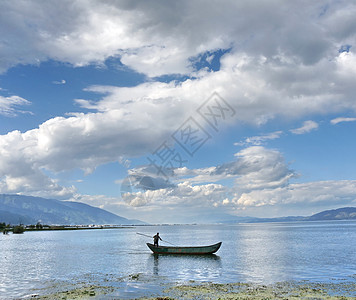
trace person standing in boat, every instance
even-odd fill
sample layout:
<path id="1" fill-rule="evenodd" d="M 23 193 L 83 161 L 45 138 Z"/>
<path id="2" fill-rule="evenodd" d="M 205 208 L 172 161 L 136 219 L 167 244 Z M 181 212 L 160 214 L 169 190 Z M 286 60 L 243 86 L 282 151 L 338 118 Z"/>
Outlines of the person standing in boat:
<path id="1" fill-rule="evenodd" d="M 161 236 L 160 238 L 159 233 L 157 233 L 154 237 L 153 235 L 154 242 L 154 246 L 158 246 L 157 247 L 159 246 L 158 243 L 160 239 L 162 242 Z"/>

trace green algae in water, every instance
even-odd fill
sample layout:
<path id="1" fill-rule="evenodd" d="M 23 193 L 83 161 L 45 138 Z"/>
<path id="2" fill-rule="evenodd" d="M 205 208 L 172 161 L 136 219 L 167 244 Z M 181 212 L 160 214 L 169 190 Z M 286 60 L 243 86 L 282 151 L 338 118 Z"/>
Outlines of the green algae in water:
<path id="1" fill-rule="evenodd" d="M 50 300 L 61 299 L 85 299 L 96 298 L 96 296 L 102 296 L 107 294 L 113 292 L 114 289 L 111 287 L 98 286 L 92 285 L 87 285 L 89 286 L 84 286 L 77 288 L 73 288 L 73 289 L 56 292 L 51 294 L 33 297 L 31 298 L 37 299 L 41 299 L 45 300 L 46 299 Z"/>
<path id="2" fill-rule="evenodd" d="M 164 292 L 165 296 L 175 299 L 261 299 L 355 299 L 356 293 L 356 286 L 354 282 L 342 283 L 302 283 L 281 282 L 271 285 L 263 285 L 239 283 L 221 284 L 210 283 L 178 285 L 167 288 Z"/>
<path id="3" fill-rule="evenodd" d="M 295 282 L 291 281 L 287 282 L 280 282 L 270 285 L 247 283 L 227 283 L 197 282 L 192 280 L 184 283 L 185 284 L 168 281 L 163 278 L 158 279 L 143 273 L 135 273 L 122 277 L 117 277 L 113 274 L 90 274 L 80 278 L 74 279 L 70 282 L 66 281 L 61 282 L 56 281 L 49 285 L 33 298 L 38 299 L 156 299 L 261 299 L 356 299 L 356 290 L 355 277 L 350 277 L 350 280 L 336 281 L 332 281 L 327 283 L 303 281 Z"/>
<path id="4" fill-rule="evenodd" d="M 156 299 L 154 300 L 169 299 L 255 299 L 259 300 L 274 299 L 326 299 L 356 299 L 356 286 L 354 282 L 326 283 L 306 283 L 282 282 L 270 285 L 239 283 L 229 283 L 225 284 L 211 283 L 202 283 L 190 282 L 186 284 L 167 284 L 166 288 L 163 292 L 142 297 L 128 298 L 131 299 Z M 95 285 L 86 285 L 75 288 L 60 291 L 47 295 L 31 297 L 37 299 L 121 299 L 119 287 Z M 131 276 L 131 280 L 139 280 L 135 276 Z"/>

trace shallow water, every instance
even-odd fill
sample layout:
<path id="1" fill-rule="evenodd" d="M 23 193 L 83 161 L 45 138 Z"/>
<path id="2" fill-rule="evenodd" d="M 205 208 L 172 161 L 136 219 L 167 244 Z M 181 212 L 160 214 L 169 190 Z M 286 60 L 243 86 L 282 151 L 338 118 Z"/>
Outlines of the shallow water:
<path id="1" fill-rule="evenodd" d="M 21 235 L 0 235 L 0 299 L 20 297 L 32 294 L 39 294 L 53 285 L 52 291 L 60 286 L 87 284 L 103 284 L 120 288 L 122 297 L 134 297 L 142 295 L 149 290 L 153 290 L 163 282 L 211 281 L 219 283 L 238 282 L 251 282 L 267 284 L 282 281 L 305 280 L 324 282 L 348 279 L 356 273 L 356 221 L 335 221 L 331 222 L 304 222 L 225 225 L 186 225 L 164 226 L 140 226 L 135 228 L 69 231 L 52 231 L 26 232 Z M 152 240 L 136 234 L 137 231 L 152 236 L 158 231 L 164 240 L 180 245 L 208 245 L 222 240 L 223 244 L 215 256 L 154 256 L 144 244 Z"/>

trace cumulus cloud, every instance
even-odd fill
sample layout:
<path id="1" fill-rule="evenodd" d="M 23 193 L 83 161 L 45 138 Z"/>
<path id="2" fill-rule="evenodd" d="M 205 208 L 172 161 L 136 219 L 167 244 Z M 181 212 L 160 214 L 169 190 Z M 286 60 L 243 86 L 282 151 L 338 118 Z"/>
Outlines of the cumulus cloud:
<path id="1" fill-rule="evenodd" d="M 64 1 L 59 6 L 50 1 L 46 2 L 24 1 L 17 5 L 7 2 L 1 4 L 1 28 L 5 28 L 0 33 L 3 38 L 2 57 L 5 57 L 0 67 L 3 71 L 17 63 L 36 63 L 50 58 L 71 63 L 77 66 L 93 63 L 101 63 L 110 56 L 120 55 L 125 64 L 139 71 L 153 76 L 169 73 L 182 73 L 189 72 L 188 63 L 188 58 L 205 50 L 229 45 L 227 40 L 224 44 L 223 37 L 212 38 L 212 30 L 218 34 L 210 22 L 199 23 L 203 18 L 201 14 L 194 15 L 198 8 L 207 7 L 199 3 L 191 4 L 187 1 L 173 5 L 165 2 L 149 3 L 145 1 L 129 1 L 113 2 L 93 1 L 88 2 L 78 1 Z M 205 9 L 206 14 L 213 14 L 213 9 Z"/>
<path id="2" fill-rule="evenodd" d="M 316 122 L 309 120 L 310 121 L 305 121 L 303 124 L 303 126 L 295 129 L 290 130 L 292 133 L 297 134 L 303 134 L 311 132 L 312 130 L 316 130 L 319 126 Z"/>
<path id="3" fill-rule="evenodd" d="M 21 97 L 17 96 L 13 96 L 5 97 L 0 95 L 0 115 L 9 116 L 15 116 L 19 114 L 20 113 L 31 113 L 29 112 L 21 109 L 18 107 L 29 105 L 31 104 L 31 102 Z"/>
<path id="4" fill-rule="evenodd" d="M 340 117 L 338 118 L 333 119 L 329 122 L 333 125 L 335 125 L 339 123 L 346 122 L 352 122 L 356 121 L 356 118 L 344 117 Z"/>
<path id="5" fill-rule="evenodd" d="M 186 181 L 181 182 L 176 188 L 164 189 L 154 191 L 148 190 L 144 193 L 128 194 L 125 202 L 118 198 L 101 195 L 76 195 L 74 199 L 96 206 L 133 218 L 139 218 L 148 222 L 167 222 L 171 223 L 178 222 L 205 222 L 223 220 L 228 215 L 251 215 L 263 217 L 270 216 L 286 216 L 290 213 L 294 216 L 296 207 L 299 215 L 309 215 L 325 209 L 330 209 L 342 206 L 356 206 L 356 182 L 352 180 L 330 181 L 319 181 L 303 183 L 294 183 L 274 189 L 260 189 L 247 191 L 243 193 L 233 192 L 229 187 L 219 184 L 208 184 L 196 185 Z"/>
<path id="6" fill-rule="evenodd" d="M 352 44 L 354 36 L 353 23 L 350 13 L 355 11 L 355 5 L 345 2 L 329 4 L 327 11 L 322 1 L 300 4 L 292 2 L 279 3 L 279 1 L 265 2 L 256 1 L 242 2 L 226 0 L 207 6 L 204 1 L 182 1 L 175 3 L 162 1 L 151 3 L 144 1 L 136 1 L 104 2 L 99 0 L 85 1 L 75 1 L 62 1 L 61 5 L 53 5 L 53 1 L 40 2 L 34 1 L 23 1 L 19 3 L 1 2 L 1 35 L 3 40 L 0 54 L 3 59 L 1 65 L 3 71 L 17 63 L 37 63 L 44 60 L 53 59 L 68 62 L 78 66 L 90 63 L 102 63 L 107 57 L 119 55 L 123 63 L 139 72 L 152 76 L 179 73 L 189 73 L 193 70 L 189 60 L 202 53 L 216 49 L 238 48 L 254 56 L 274 57 L 281 54 L 305 65 L 311 65 L 319 62 L 322 58 L 331 54 L 335 45 Z"/>
<path id="7" fill-rule="evenodd" d="M 356 109 L 354 98 L 356 92 L 355 77 L 356 57 L 351 48 L 340 53 L 341 45 L 353 45 L 355 41 L 355 27 L 354 16 L 356 5 L 347 1 L 330 3 L 326 10 L 323 0 L 301 3 L 273 1 L 219 1 L 212 5 L 206 5 L 204 1 L 156 2 L 136 1 L 105 2 L 98 0 L 84 1 L 79 0 L 55 2 L 22 1 L 18 2 L 4 1 L 0 3 L 0 73 L 18 64 L 38 64 L 49 59 L 69 63 L 75 66 L 105 63 L 106 58 L 117 57 L 126 66 L 151 77 L 169 74 L 188 74 L 181 82 L 162 83 L 152 80 L 134 87 L 90 86 L 85 91 L 99 94 L 99 100 L 77 99 L 76 103 L 91 112 L 76 114 L 66 118 L 57 117 L 40 124 L 38 128 L 22 133 L 14 131 L 0 137 L 1 191 L 22 191 L 21 186 L 41 187 L 55 193 L 72 194 L 71 188 L 59 187 L 46 171 L 57 172 L 79 168 L 90 174 L 97 166 L 105 163 L 147 154 L 155 149 L 181 125 L 215 90 L 237 111 L 233 119 L 225 120 L 225 124 L 251 124 L 260 126 L 275 118 L 298 119 L 311 114 L 337 113 Z M 224 176 L 234 178 L 236 186 L 253 200 L 249 191 L 266 191 L 284 189 L 295 174 L 284 162 L 280 152 L 262 147 L 251 147 L 238 152 L 236 161 L 219 166 L 193 170 L 181 168 L 173 171 L 182 180 L 185 175 L 190 180 L 180 181 L 173 187 L 159 185 L 159 190 L 146 189 L 141 193 L 161 193 L 169 199 L 176 199 L 175 193 L 189 194 L 196 200 L 208 190 L 216 191 L 218 201 L 231 204 L 220 191 L 220 186 L 208 182 L 217 182 Z M 220 58 L 220 68 L 214 72 L 206 69 L 197 70 L 193 62 L 205 53 L 214 53 L 220 49 L 230 49 Z M 18 105 L 27 105 L 28 101 L 21 98 L 1 97 L 0 102 L 0 114 L 15 115 Z M 250 138 L 244 142 L 248 145 L 260 146 L 264 142 L 278 137 L 281 133 L 275 132 L 268 135 Z M 317 123 L 308 120 L 301 128 L 294 129 L 292 133 L 301 134 L 317 128 Z M 142 196 L 127 201 L 138 206 L 143 204 Z M 138 187 L 143 177 L 137 177 Z M 211 61 L 212 54 L 205 59 Z"/>
<path id="8" fill-rule="evenodd" d="M 125 118 L 123 111 L 111 110 L 105 112 L 82 114 L 67 118 L 59 117 L 48 120 L 35 129 L 24 132 L 14 131 L 0 137 L 0 182 L 1 180 L 0 192 L 22 192 L 24 186 L 32 187 L 27 191 L 33 194 L 36 189 L 50 192 L 59 187 L 52 184 L 52 180 L 45 174 L 49 171 L 55 173 L 80 168 L 87 174 L 93 172 L 97 166 L 106 163 L 120 160 L 122 156 L 131 157 L 142 155 L 155 149 L 159 141 L 163 141 L 166 135 L 171 133 L 170 129 L 162 130 L 157 122 L 148 115 L 142 118 L 142 123 L 131 117 Z M 27 180 L 28 184 L 23 183 Z M 37 184 L 33 183 L 36 179 Z"/>
<path id="9" fill-rule="evenodd" d="M 129 171 L 131 179 L 128 187 L 122 194 L 123 199 L 130 205 L 137 207 L 147 205 L 151 206 L 168 204 L 173 205 L 178 205 L 182 203 L 189 203 L 189 205 L 205 207 L 209 205 L 213 207 L 225 206 L 230 204 L 230 194 L 237 190 L 241 193 L 245 191 L 271 189 L 286 186 L 291 178 L 296 177 L 296 173 L 288 168 L 281 153 L 276 150 L 267 149 L 260 146 L 254 146 L 242 150 L 235 155 L 237 159 L 231 162 L 218 166 L 197 169 L 179 168 L 173 170 L 171 179 L 175 184 L 168 183 L 149 176 L 150 172 L 150 167 L 143 167 Z M 218 182 L 232 177 L 235 181 L 233 187 L 229 187 Z M 144 178 L 146 179 L 144 184 L 141 182 Z M 140 190 L 133 190 L 138 187 Z"/>
<path id="10" fill-rule="evenodd" d="M 189 182 L 183 182 L 175 189 L 165 189 L 130 195 L 128 194 L 127 202 L 123 202 L 120 198 L 110 197 L 102 195 L 76 195 L 73 199 L 106 209 L 128 217 L 141 219 L 153 223 L 163 222 L 167 223 L 192 222 L 210 222 L 223 220 L 232 215 L 245 215 L 265 217 L 294 215 L 296 207 L 299 215 L 310 215 L 325 209 L 331 209 L 343 206 L 356 206 L 356 182 L 352 180 L 344 180 L 342 181 L 319 181 L 303 183 L 294 183 L 275 189 L 262 189 L 247 191 L 243 193 L 232 193 L 229 187 L 217 184 L 194 185 Z M 180 198 L 181 193 L 186 198 Z M 129 202 L 131 206 L 126 205 Z"/>
<path id="11" fill-rule="evenodd" d="M 217 184 L 193 185 L 188 181 L 179 183 L 176 187 L 154 190 L 147 190 L 142 192 L 132 193 L 127 193 L 123 195 L 124 200 L 130 205 L 135 207 L 148 205 L 153 206 L 158 206 L 162 207 L 167 206 L 171 208 L 181 206 L 189 207 L 193 209 L 196 208 L 212 207 L 221 205 L 226 198 L 228 189 L 222 185 Z"/>
<path id="12" fill-rule="evenodd" d="M 259 208 L 265 212 L 283 208 L 279 214 L 297 207 L 305 214 L 310 214 L 311 211 L 316 212 L 324 208 L 330 208 L 345 205 L 355 205 L 356 180 L 332 181 L 321 181 L 302 183 L 290 183 L 289 180 L 298 176 L 294 171 L 289 169 L 279 151 L 258 146 L 253 146 L 245 149 L 237 153 L 235 161 L 215 167 L 196 169 L 181 168 L 174 170 L 175 179 L 178 183 L 174 186 L 154 190 L 148 189 L 123 195 L 126 202 L 132 206 L 153 215 L 163 210 L 168 214 L 183 213 L 182 207 L 190 207 L 190 212 L 197 214 L 211 208 L 216 215 L 230 213 L 253 212 L 265 216 Z M 235 180 L 232 186 L 216 182 L 230 177 Z"/>
<path id="13" fill-rule="evenodd" d="M 21 156 L 14 160 L 11 155 L 4 155 L 0 157 L 1 163 L 10 166 L 7 171 L 0 172 L 0 177 L 13 174 L 18 169 L 23 169 L 27 167 L 35 173 L 41 173 L 45 170 L 52 172 L 58 172 L 72 170 L 78 168 L 83 170 L 87 174 L 91 173 L 98 166 L 109 162 L 122 161 L 122 157 L 130 158 L 151 153 L 176 131 L 190 113 L 189 107 L 195 104 L 181 99 L 166 96 L 167 90 L 171 96 L 174 85 L 155 83 L 167 87 L 160 92 L 147 93 L 148 97 L 143 96 L 147 89 L 145 84 L 136 88 L 118 88 L 110 87 L 111 93 L 107 92 L 101 101 L 91 104 L 95 112 L 74 114 L 70 117 L 56 117 L 41 124 L 38 128 L 27 131 L 23 133 L 15 131 L 0 136 L 0 150 L 9 153 L 18 148 L 23 149 Z M 109 87 L 92 87 L 91 90 L 104 93 Z M 6 190 L 5 185 L 1 190 Z M 27 176 L 32 176 L 29 172 Z"/>
<path id="14" fill-rule="evenodd" d="M 226 124 L 240 122 L 261 125 L 277 117 L 282 117 L 296 119 L 311 113 L 320 114 L 342 111 L 346 109 L 355 110 L 356 104 L 347 95 L 353 91 L 355 87 L 347 86 L 338 73 L 330 70 L 336 67 L 337 61 L 324 60 L 313 66 L 297 66 L 293 63 L 265 57 L 253 57 L 247 54 L 235 53 L 228 53 L 222 57 L 220 71 L 203 73 L 196 80 L 188 79 L 180 83 L 172 82 L 168 83 L 154 82 L 148 82 L 132 88 L 122 88 L 106 86 L 90 86 L 87 91 L 101 93 L 105 96 L 98 101 L 80 99 L 76 102 L 84 108 L 101 111 L 113 109 L 123 109 L 127 110 L 136 109 L 140 113 L 143 107 L 153 107 L 161 103 L 158 113 L 161 120 L 175 122 L 176 126 L 197 109 L 215 91 L 235 109 L 236 113 L 233 119 L 227 121 Z M 169 107 L 165 106 L 166 102 L 172 104 L 177 111 L 174 115 Z M 339 81 L 338 85 L 329 85 L 328 80 Z M 308 122 L 304 125 L 315 127 L 315 123 Z M 293 68 L 293 76 L 287 75 Z M 333 79 L 327 78 L 331 76 L 335 77 Z M 344 91 L 344 96 L 339 92 Z M 171 128 L 173 124 L 168 124 Z"/>
<path id="15" fill-rule="evenodd" d="M 173 182 L 189 182 L 196 185 L 220 181 L 229 178 L 235 178 L 235 183 L 239 189 L 247 189 L 245 190 L 277 187 L 286 185 L 291 178 L 297 177 L 296 171 L 290 169 L 283 156 L 278 150 L 270 149 L 260 146 L 253 146 L 244 149 L 235 154 L 236 159 L 232 161 L 216 166 L 212 166 L 204 168 L 190 169 L 186 167 L 170 169 L 169 179 Z M 150 177 L 152 181 L 158 179 L 153 175 L 158 172 L 151 166 L 129 170 L 129 174 L 140 179 L 145 176 Z M 157 189 L 161 189 L 164 186 L 157 180 Z M 166 182 L 167 187 L 173 188 L 172 183 Z M 154 188 L 146 188 L 152 190 Z"/>
<path id="16" fill-rule="evenodd" d="M 251 146 L 253 147 L 246 148 L 235 154 L 237 160 L 233 162 L 222 165 L 216 168 L 215 173 L 220 174 L 232 175 L 237 176 L 235 183 L 240 191 L 247 190 L 251 190 L 269 188 L 277 188 L 288 184 L 289 180 L 297 176 L 296 171 L 291 170 L 285 162 L 284 158 L 280 152 L 276 150 L 270 149 L 260 146 Z"/>
<path id="17" fill-rule="evenodd" d="M 337 206 L 355 204 L 356 200 L 355 194 L 356 188 L 356 181 L 353 180 L 345 181 L 323 181 L 303 183 L 297 183 L 275 189 L 254 190 L 237 196 L 233 198 L 232 202 L 243 207 L 256 206 L 294 205 L 296 204 L 310 206 L 335 205 Z"/>
<path id="18" fill-rule="evenodd" d="M 75 187 L 62 187 L 54 180 L 44 174 L 41 169 L 41 166 L 38 166 L 38 161 L 33 161 L 32 159 L 33 151 L 31 154 L 31 149 L 34 145 L 34 141 L 24 136 L 18 131 L 14 131 L 4 136 L 0 136 L 0 193 L 18 193 L 45 196 L 50 196 L 58 198 L 65 198 L 73 195 L 75 191 Z"/>
<path id="19" fill-rule="evenodd" d="M 142 120 L 143 124 L 130 118 L 124 120 L 122 111 L 114 110 L 101 113 L 77 114 L 76 116 L 67 118 L 59 117 L 48 120 L 35 129 L 22 133 L 16 131 L 0 136 L 2 148 L 11 153 L 11 149 L 19 147 L 23 149 L 24 153 L 33 164 L 47 169 L 52 171 L 57 172 L 79 168 L 84 170 L 88 173 L 94 170 L 97 166 L 107 162 L 116 161 L 121 155 L 132 157 L 146 153 L 150 150 L 155 149 L 157 140 L 163 139 L 165 132 L 158 129 L 153 120 Z M 152 122 L 151 126 L 145 129 L 144 124 L 148 125 L 147 121 Z"/>
<path id="20" fill-rule="evenodd" d="M 300 118 L 306 114 L 336 112 L 356 108 L 353 99 L 355 87 L 352 67 L 355 59 L 352 52 L 337 52 L 341 45 L 350 44 L 354 36 L 349 12 L 355 10 L 355 5 L 348 3 L 344 5 L 334 3 L 325 10 L 325 6 L 320 2 L 309 3 L 301 6 L 289 1 L 282 4 L 278 1 L 272 3 L 224 1 L 208 6 L 199 1 L 181 1 L 178 5 L 167 2 L 148 3 L 144 1 L 126 2 L 112 2 L 92 1 L 88 4 L 78 0 L 68 4 L 64 1 L 62 5 L 52 5 L 51 1 L 44 3 L 29 1 L 15 5 L 11 2 L 2 3 L 1 28 L 6 28 L 1 34 L 4 43 L 1 48 L 3 70 L 17 63 L 35 63 L 49 58 L 71 63 L 78 66 L 93 63 L 102 63 L 110 56 L 120 57 L 122 63 L 151 77 L 168 74 L 187 74 L 192 77 L 179 84 L 150 82 L 134 88 L 91 87 L 87 90 L 98 91 L 109 94 L 98 102 L 82 99 L 76 100 L 80 105 L 89 109 L 107 110 L 118 107 L 124 103 L 145 101 L 144 98 L 154 101 L 163 101 L 173 99 L 181 103 L 181 111 L 192 111 L 215 90 L 237 110 L 236 120 L 261 125 L 276 117 Z M 215 72 L 194 69 L 192 62 L 203 53 L 212 53 L 219 49 L 230 49 L 221 59 L 220 70 Z M 344 18 L 350 22 L 348 31 L 338 23 Z"/>

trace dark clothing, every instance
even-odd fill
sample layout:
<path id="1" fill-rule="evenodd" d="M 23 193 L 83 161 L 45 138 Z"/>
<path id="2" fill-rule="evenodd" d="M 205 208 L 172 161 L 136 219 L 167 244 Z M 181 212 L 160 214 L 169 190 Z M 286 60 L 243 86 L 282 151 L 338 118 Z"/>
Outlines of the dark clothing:
<path id="1" fill-rule="evenodd" d="M 154 242 L 154 246 L 157 246 L 158 248 L 158 241 L 161 240 L 162 242 L 162 240 L 158 234 L 157 233 L 154 237 L 153 235 Z"/>

